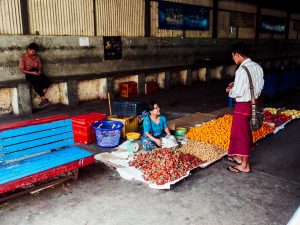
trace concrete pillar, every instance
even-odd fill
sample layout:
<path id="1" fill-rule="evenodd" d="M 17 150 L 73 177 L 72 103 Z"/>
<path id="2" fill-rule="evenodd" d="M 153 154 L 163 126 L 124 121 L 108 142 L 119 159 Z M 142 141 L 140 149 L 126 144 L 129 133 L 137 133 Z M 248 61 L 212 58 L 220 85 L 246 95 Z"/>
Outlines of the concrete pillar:
<path id="1" fill-rule="evenodd" d="M 12 94 L 12 107 L 13 113 L 17 115 L 26 114 L 31 114 L 32 112 L 32 105 L 30 91 L 29 85 L 26 83 L 24 84 L 18 84 L 17 88 L 14 88 Z"/>
<path id="2" fill-rule="evenodd" d="M 212 70 L 211 66 L 207 66 L 206 69 L 205 81 L 208 82 L 210 82 L 212 76 L 211 72 L 212 74 Z"/>
<path id="3" fill-rule="evenodd" d="M 173 79 L 175 79 L 178 81 L 174 83 L 178 83 L 177 82 L 180 84 L 184 86 L 187 86 L 187 70 L 179 70 L 181 71 L 177 71 L 172 74 L 171 75 L 172 86 L 174 84 Z"/>
<path id="4" fill-rule="evenodd" d="M 226 65 L 222 65 L 221 72 L 221 79 L 224 79 L 228 77 L 227 70 L 227 66 Z"/>
<path id="5" fill-rule="evenodd" d="M 165 89 L 165 72 L 162 72 L 158 74 L 158 79 L 157 82 L 158 80 L 159 89 Z"/>
<path id="6" fill-rule="evenodd" d="M 235 75 L 236 67 L 236 65 L 229 65 L 227 66 L 226 67 L 226 75 L 228 75 L 232 77 L 236 76 Z"/>
<path id="7" fill-rule="evenodd" d="M 190 86 L 192 83 L 192 69 L 187 69 L 186 85 L 186 86 Z"/>
<path id="8" fill-rule="evenodd" d="M 76 80 L 68 80 L 67 83 L 67 91 L 68 105 L 71 106 L 77 106 L 78 104 L 79 99 L 78 94 L 78 81 Z"/>
<path id="9" fill-rule="evenodd" d="M 201 81 L 206 81 L 206 68 L 199 68 L 198 71 L 198 80 Z"/>
<path id="10" fill-rule="evenodd" d="M 98 94 L 100 99 L 107 99 L 107 87 L 106 78 L 103 78 L 99 79 L 99 92 Z"/>
<path id="11" fill-rule="evenodd" d="M 215 68 L 214 66 L 213 73 L 213 78 L 216 79 L 222 79 L 223 77 L 223 66 L 216 66 Z"/>
<path id="12" fill-rule="evenodd" d="M 145 82 L 146 74 L 144 73 L 142 73 L 138 75 L 138 94 L 141 95 L 145 95 Z"/>
<path id="13" fill-rule="evenodd" d="M 170 89 L 171 85 L 171 72 L 170 71 L 166 71 L 165 74 L 165 89 Z"/>
<path id="14" fill-rule="evenodd" d="M 110 95 L 110 98 L 113 99 L 115 94 L 114 87 L 114 78 L 112 77 L 106 77 L 107 89 L 107 93 L 111 94 Z"/>

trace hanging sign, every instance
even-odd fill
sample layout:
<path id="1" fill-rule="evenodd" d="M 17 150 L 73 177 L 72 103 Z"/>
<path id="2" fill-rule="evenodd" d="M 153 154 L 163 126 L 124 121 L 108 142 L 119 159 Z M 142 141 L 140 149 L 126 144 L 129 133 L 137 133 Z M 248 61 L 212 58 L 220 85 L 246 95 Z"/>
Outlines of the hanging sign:
<path id="1" fill-rule="evenodd" d="M 111 60 L 122 59 L 122 44 L 121 37 L 119 36 L 105 36 L 103 37 L 104 53 L 104 60 Z"/>
<path id="2" fill-rule="evenodd" d="M 159 29 L 185 30 L 200 30 L 204 31 L 209 30 L 209 8 L 200 6 L 184 4 L 168 2 L 160 1 L 159 4 Z"/>

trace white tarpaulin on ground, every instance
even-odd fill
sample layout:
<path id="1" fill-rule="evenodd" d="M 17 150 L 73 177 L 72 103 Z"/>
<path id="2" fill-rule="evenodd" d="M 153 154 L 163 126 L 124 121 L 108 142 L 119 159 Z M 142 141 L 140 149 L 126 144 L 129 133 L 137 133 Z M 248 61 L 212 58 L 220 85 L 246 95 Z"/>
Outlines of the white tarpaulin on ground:
<path id="1" fill-rule="evenodd" d="M 276 129 L 272 132 L 275 134 L 281 130 L 284 129 L 285 125 L 289 123 L 291 120 L 288 120 L 288 121 L 281 125 L 275 128 Z"/>
<path id="2" fill-rule="evenodd" d="M 104 163 L 116 168 L 117 171 L 121 177 L 127 180 L 135 180 L 140 181 L 149 185 L 150 188 L 157 189 L 170 189 L 172 185 L 189 176 L 191 170 L 181 177 L 171 182 L 169 182 L 163 185 L 158 185 L 152 182 L 146 181 L 143 177 L 143 173 L 141 170 L 137 169 L 134 167 L 129 166 L 129 162 L 133 159 L 133 154 L 129 153 L 122 149 L 118 149 L 118 150 L 111 153 L 107 153 L 107 152 L 95 155 L 95 159 L 104 162 Z M 224 154 L 217 159 L 212 161 L 201 164 L 198 166 L 192 169 L 192 170 L 198 168 L 205 168 L 225 156 L 227 154 Z"/>

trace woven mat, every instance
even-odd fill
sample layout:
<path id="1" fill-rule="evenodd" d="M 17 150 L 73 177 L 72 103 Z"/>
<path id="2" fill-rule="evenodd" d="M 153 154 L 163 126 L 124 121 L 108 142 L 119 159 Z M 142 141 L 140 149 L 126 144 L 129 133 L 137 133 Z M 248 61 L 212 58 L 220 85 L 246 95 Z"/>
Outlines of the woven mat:
<path id="1" fill-rule="evenodd" d="M 193 114 L 179 118 L 169 121 L 168 122 L 170 129 L 174 130 L 176 126 L 177 127 L 183 127 L 187 128 L 192 127 L 196 124 L 202 123 L 216 118 L 216 116 L 215 115 L 203 113 L 198 112 Z"/>
<path id="2" fill-rule="evenodd" d="M 188 128 L 192 127 L 196 124 L 198 124 L 212 120 L 216 118 L 225 114 L 232 114 L 233 110 L 233 108 L 226 107 L 212 112 L 208 114 L 199 112 L 186 116 L 172 120 L 168 121 L 168 125 L 171 130 L 174 130 L 176 126 L 177 127 L 183 127 Z"/>

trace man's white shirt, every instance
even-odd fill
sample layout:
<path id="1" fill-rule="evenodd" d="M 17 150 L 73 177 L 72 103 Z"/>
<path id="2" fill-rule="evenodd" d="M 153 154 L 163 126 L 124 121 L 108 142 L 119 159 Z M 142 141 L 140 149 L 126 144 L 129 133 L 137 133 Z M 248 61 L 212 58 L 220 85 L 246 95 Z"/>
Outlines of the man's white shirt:
<path id="1" fill-rule="evenodd" d="M 241 67 L 245 65 L 248 69 L 250 73 L 253 82 L 255 99 L 257 99 L 261 93 L 262 90 L 264 85 L 263 72 L 263 71 L 260 65 L 256 63 L 249 58 L 248 58 L 241 63 L 239 67 L 235 73 L 234 87 L 231 89 L 229 93 L 229 97 L 236 98 L 234 99 L 238 102 L 246 102 L 251 101 L 250 85 L 249 82 L 248 76 L 246 70 Z"/>

